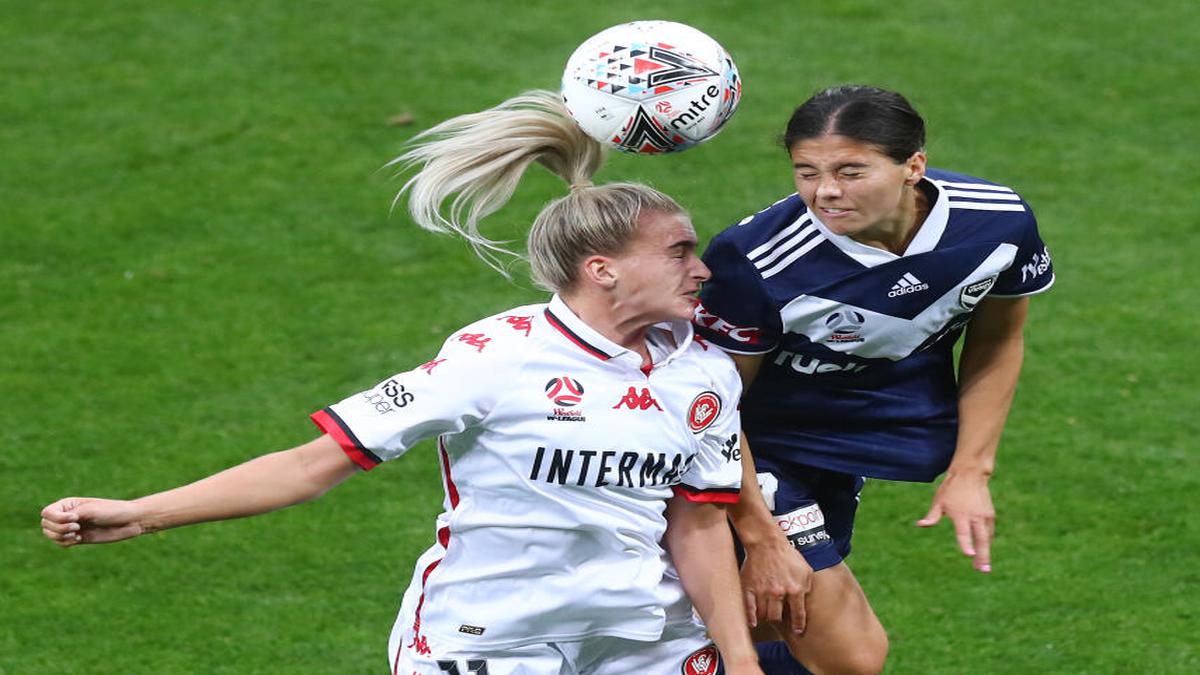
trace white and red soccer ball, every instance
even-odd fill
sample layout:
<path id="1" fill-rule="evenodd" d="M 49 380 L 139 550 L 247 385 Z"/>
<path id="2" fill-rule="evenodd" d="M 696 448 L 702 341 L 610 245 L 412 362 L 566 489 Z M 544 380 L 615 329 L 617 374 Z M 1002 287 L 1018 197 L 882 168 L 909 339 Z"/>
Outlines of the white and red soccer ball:
<path id="1" fill-rule="evenodd" d="M 626 152 L 652 154 L 684 150 L 714 136 L 735 112 L 741 95 L 741 80 L 734 62 L 724 48 L 708 35 L 687 25 L 666 21 L 638 21 L 610 27 L 585 41 L 570 57 L 563 76 L 562 97 L 572 116 L 589 135 L 607 145 Z"/>

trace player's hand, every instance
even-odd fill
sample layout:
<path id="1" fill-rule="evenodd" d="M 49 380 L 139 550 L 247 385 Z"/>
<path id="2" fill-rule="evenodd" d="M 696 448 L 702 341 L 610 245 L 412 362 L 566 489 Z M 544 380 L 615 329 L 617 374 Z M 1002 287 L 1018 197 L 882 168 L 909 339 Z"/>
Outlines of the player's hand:
<path id="1" fill-rule="evenodd" d="M 41 513 L 41 527 L 45 536 L 64 548 L 80 544 L 110 543 L 137 536 L 143 533 L 144 529 L 138 521 L 138 510 L 132 501 L 72 497 L 59 500 L 45 507 Z"/>
<path id="2" fill-rule="evenodd" d="M 963 554 L 973 558 L 974 568 L 986 574 L 991 571 L 990 548 L 994 536 L 995 514 L 986 476 L 963 474 L 948 474 L 935 493 L 929 512 L 915 524 L 921 527 L 933 527 L 946 515 L 953 523 L 957 542 Z"/>
<path id="3" fill-rule="evenodd" d="M 811 587 L 813 570 L 796 549 L 786 541 L 782 545 L 775 543 L 746 548 L 746 556 L 740 574 L 749 624 L 755 628 L 760 620 L 780 622 L 787 618 L 790 630 L 796 634 L 802 634 L 806 628 L 806 599 Z"/>

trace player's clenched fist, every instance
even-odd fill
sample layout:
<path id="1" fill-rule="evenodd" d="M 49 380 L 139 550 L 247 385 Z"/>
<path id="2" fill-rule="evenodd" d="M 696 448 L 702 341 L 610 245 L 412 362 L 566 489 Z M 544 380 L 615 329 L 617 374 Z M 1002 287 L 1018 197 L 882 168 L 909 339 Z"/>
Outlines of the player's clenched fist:
<path id="1" fill-rule="evenodd" d="M 45 507 L 41 513 L 41 526 L 44 534 L 60 546 L 67 547 L 82 543 L 105 543 L 118 541 L 140 535 L 145 531 L 137 519 L 137 509 L 132 501 L 70 497 L 55 502 Z"/>

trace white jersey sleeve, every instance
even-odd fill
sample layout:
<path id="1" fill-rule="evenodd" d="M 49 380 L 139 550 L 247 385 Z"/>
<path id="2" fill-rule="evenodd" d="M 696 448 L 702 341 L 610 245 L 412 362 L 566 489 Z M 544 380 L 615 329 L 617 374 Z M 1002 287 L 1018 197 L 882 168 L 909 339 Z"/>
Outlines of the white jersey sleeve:
<path id="1" fill-rule="evenodd" d="M 740 418 L 738 407 L 742 389 L 740 379 L 731 359 L 721 351 L 713 348 L 704 357 L 705 370 L 712 374 L 713 388 L 697 395 L 688 408 L 688 426 L 697 436 L 699 450 L 685 470 L 675 491 L 689 500 L 725 503 L 737 503 L 742 474 L 739 440 Z"/>
<path id="2" fill-rule="evenodd" d="M 505 390 L 503 384 L 513 365 L 512 354 L 495 342 L 503 339 L 483 332 L 478 323 L 462 329 L 447 339 L 436 358 L 410 371 L 394 375 L 370 389 L 350 396 L 311 415 L 312 420 L 325 432 L 337 440 L 347 455 L 363 468 L 369 470 L 381 462 L 397 458 L 421 440 L 449 433 L 457 433 L 483 422 Z"/>

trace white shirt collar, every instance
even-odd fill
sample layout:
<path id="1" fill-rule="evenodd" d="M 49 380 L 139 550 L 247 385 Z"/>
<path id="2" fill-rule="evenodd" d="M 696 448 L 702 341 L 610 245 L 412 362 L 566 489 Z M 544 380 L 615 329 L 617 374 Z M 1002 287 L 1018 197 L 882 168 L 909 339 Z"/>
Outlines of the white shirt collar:
<path id="1" fill-rule="evenodd" d="M 619 358 L 636 360 L 636 365 L 640 366 L 641 360 L 640 356 L 607 338 L 590 326 L 571 310 L 558 294 L 554 294 L 546 307 L 546 317 L 549 323 L 579 348 L 603 360 Z M 661 330 L 673 337 L 674 347 L 669 353 L 653 340 L 649 340 L 648 345 L 656 365 L 670 361 L 689 347 L 694 337 L 692 325 L 689 321 L 673 320 L 657 324 L 652 328 Z M 665 353 L 665 358 L 658 358 Z"/>
<path id="2" fill-rule="evenodd" d="M 940 240 L 948 223 L 949 211 L 948 202 L 941 187 L 927 178 L 923 178 L 920 185 L 928 192 L 932 192 L 934 197 L 930 212 L 903 254 L 899 256 L 894 253 L 863 244 L 848 236 L 833 233 L 818 217 L 814 211 L 810 210 L 813 222 L 821 233 L 845 253 L 863 265 L 869 267 L 880 265 L 903 257 L 932 251 Z"/>

